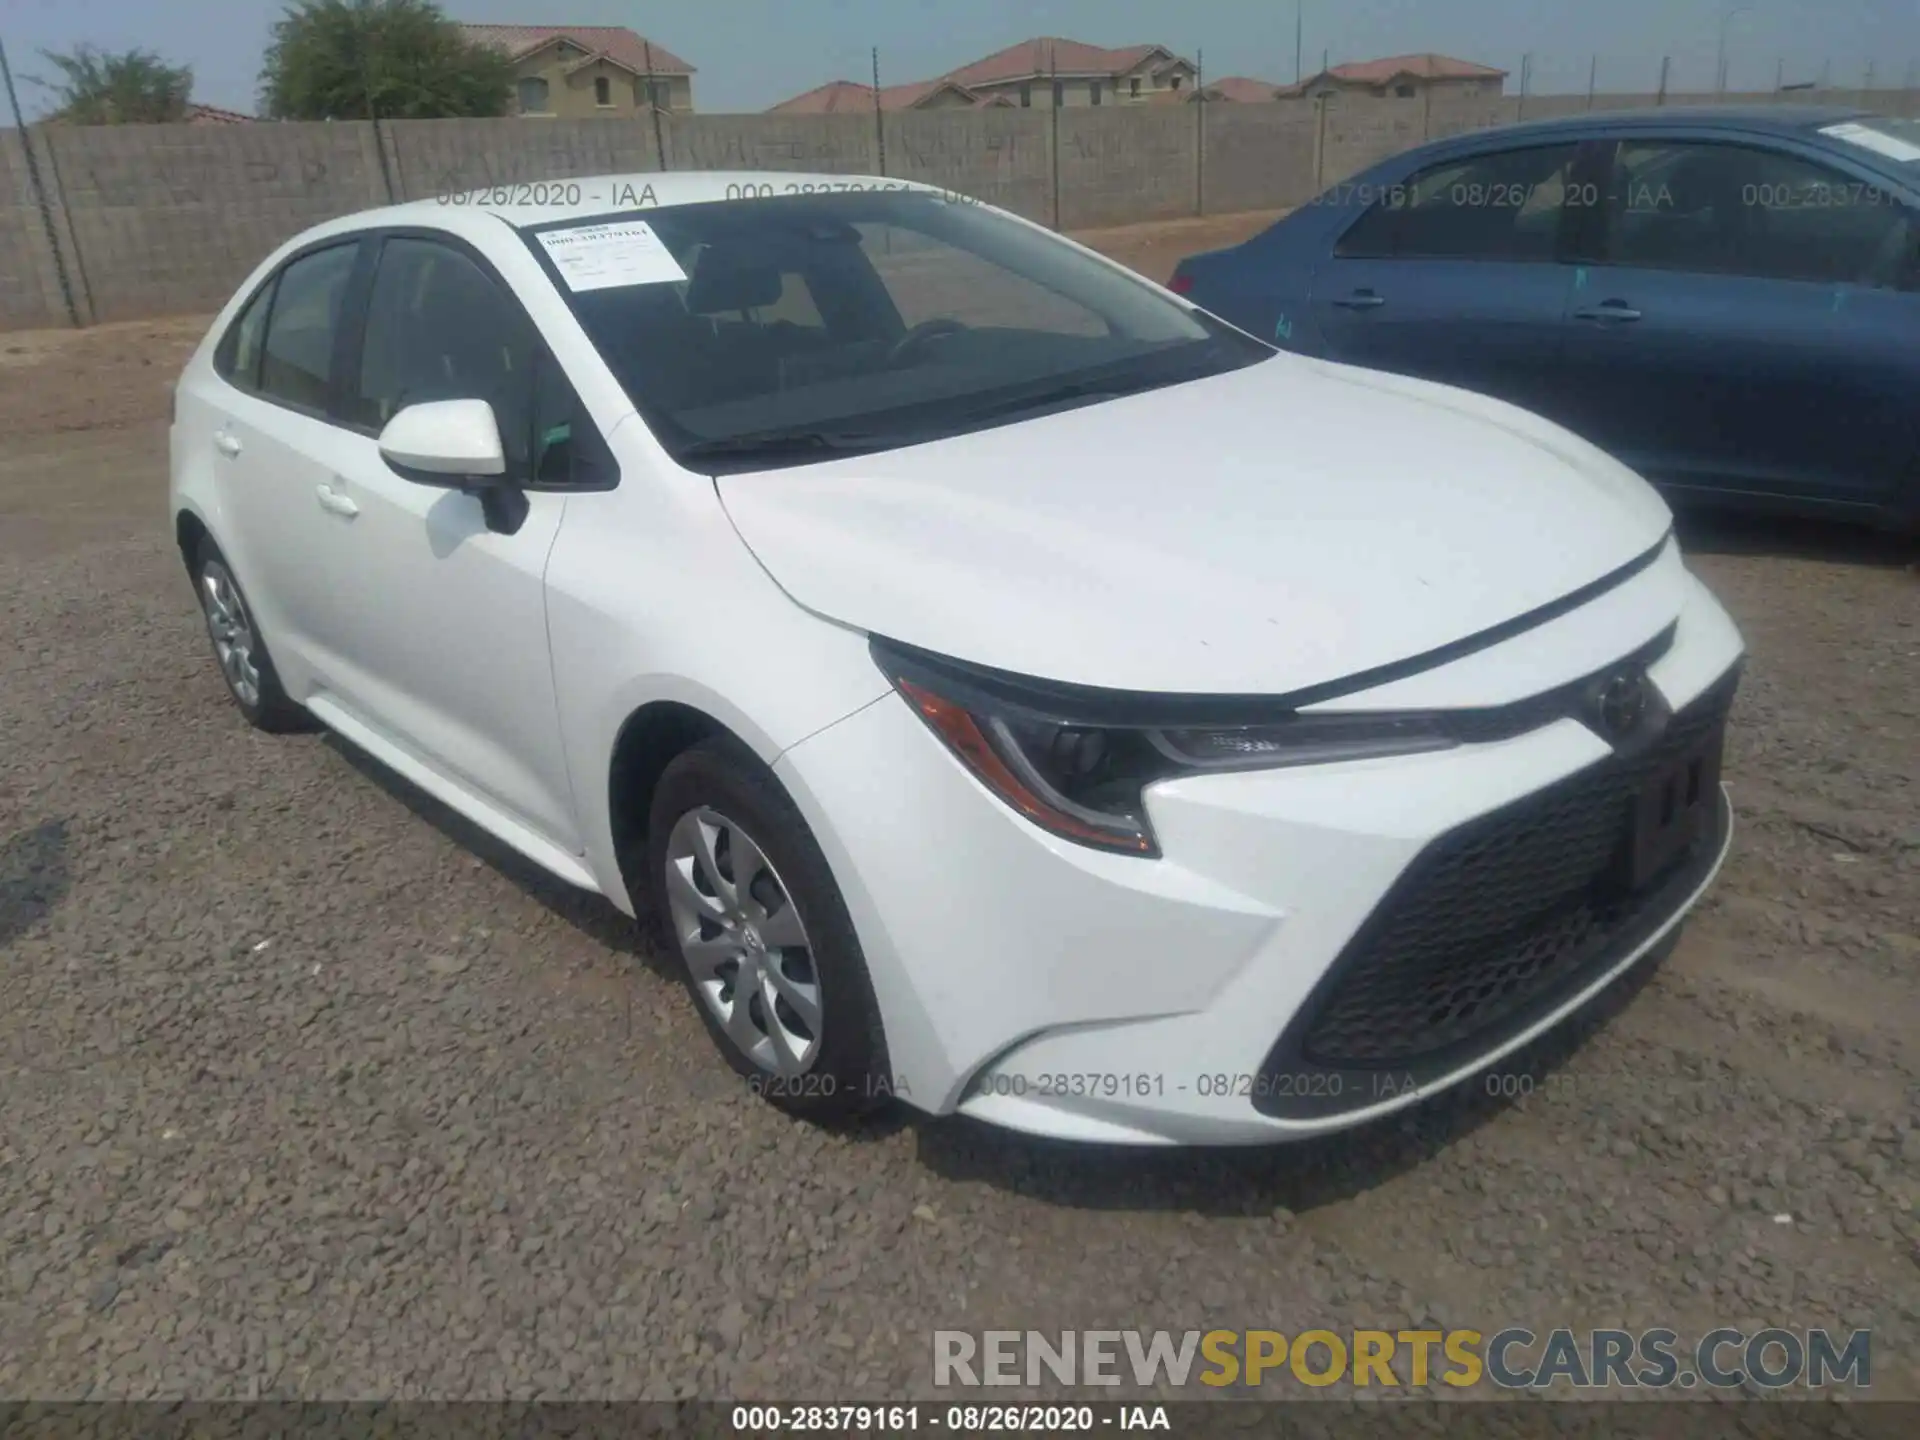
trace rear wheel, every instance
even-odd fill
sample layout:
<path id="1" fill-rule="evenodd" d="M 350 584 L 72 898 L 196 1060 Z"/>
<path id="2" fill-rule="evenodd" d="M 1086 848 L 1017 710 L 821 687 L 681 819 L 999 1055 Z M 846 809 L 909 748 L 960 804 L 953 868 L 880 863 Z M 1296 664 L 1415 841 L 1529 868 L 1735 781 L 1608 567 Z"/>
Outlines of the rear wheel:
<path id="1" fill-rule="evenodd" d="M 799 812 L 771 772 L 743 744 L 725 737 L 702 742 L 670 762 L 656 787 L 649 820 L 647 863 L 660 926 L 682 966 L 685 981 L 715 1045 L 751 1088 L 797 1116 L 826 1121 L 850 1119 L 874 1109 L 891 1096 L 883 1029 L 858 940 L 824 856 Z"/>
<path id="2" fill-rule="evenodd" d="M 213 651 L 231 698 L 251 725 L 270 733 L 285 733 L 308 728 L 311 722 L 305 711 L 286 696 L 253 618 L 252 612 L 223 555 L 209 539 L 201 541 L 192 564 L 195 584 Z"/>

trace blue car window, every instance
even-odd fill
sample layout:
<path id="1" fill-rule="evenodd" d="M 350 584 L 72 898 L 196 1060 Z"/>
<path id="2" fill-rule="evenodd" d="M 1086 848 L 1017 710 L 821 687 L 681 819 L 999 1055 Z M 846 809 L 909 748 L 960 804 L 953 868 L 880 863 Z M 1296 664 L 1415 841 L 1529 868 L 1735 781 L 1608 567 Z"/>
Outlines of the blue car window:
<path id="1" fill-rule="evenodd" d="M 1898 257 L 1913 224 L 1905 207 L 1891 191 L 1795 155 L 1747 145 L 1663 140 L 1621 143 L 1616 152 L 1607 197 L 1606 258 L 1617 265 L 1822 283 L 1890 283 L 1889 262 Z"/>
<path id="2" fill-rule="evenodd" d="M 1433 258 L 1519 262 L 1551 262 L 1563 213 L 1568 206 L 1598 200 L 1572 181 L 1577 145 L 1561 144 L 1513 149 L 1440 163 L 1394 188 L 1342 236 L 1335 253 L 1344 258 Z"/>

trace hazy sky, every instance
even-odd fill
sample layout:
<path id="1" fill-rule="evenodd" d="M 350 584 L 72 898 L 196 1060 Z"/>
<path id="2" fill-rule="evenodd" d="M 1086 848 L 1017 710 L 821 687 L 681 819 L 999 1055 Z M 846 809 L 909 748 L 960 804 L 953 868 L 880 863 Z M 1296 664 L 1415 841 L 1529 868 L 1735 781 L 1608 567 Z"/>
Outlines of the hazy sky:
<path id="1" fill-rule="evenodd" d="M 695 99 L 702 111 L 755 110 L 832 78 L 866 79 L 870 46 L 879 46 L 883 84 L 930 76 L 1037 33 L 1109 45 L 1156 41 L 1189 55 L 1201 50 L 1208 75 L 1247 74 L 1284 82 L 1295 77 L 1294 0 L 700 0 L 696 3 L 641 4 L 628 0 L 451 0 L 446 11 L 460 20 L 629 25 L 697 66 Z M 1782 59 L 1788 81 L 1820 79 L 1825 66 L 1834 86 L 1858 87 L 1871 60 L 1878 84 L 1900 84 L 1920 60 L 1920 3 L 1912 0 L 1632 0 L 1304 0 L 1305 69 L 1317 70 L 1323 49 L 1335 62 L 1430 49 L 1507 68 L 1517 89 L 1522 53 L 1532 51 L 1533 91 L 1585 90 L 1590 56 L 1598 56 L 1601 89 L 1652 90 L 1663 53 L 1673 57 L 1675 90 L 1711 89 L 1724 16 L 1732 88 L 1768 88 Z M 38 52 L 89 42 L 109 48 L 146 47 L 194 68 L 196 100 L 253 110 L 260 57 L 283 0 L 0 0 L 0 36 L 18 77 L 46 71 Z M 30 115 L 47 108 L 46 92 L 23 84 L 20 96 Z"/>

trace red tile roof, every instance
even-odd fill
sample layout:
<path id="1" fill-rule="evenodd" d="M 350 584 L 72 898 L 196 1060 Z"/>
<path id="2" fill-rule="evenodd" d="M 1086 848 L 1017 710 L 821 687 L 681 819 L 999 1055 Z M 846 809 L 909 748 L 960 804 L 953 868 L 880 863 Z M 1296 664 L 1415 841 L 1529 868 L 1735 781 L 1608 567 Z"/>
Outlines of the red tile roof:
<path id="1" fill-rule="evenodd" d="M 1038 37 L 1016 44 L 953 71 L 946 77 L 968 86 L 999 83 L 1054 75 L 1071 76 L 1115 76 L 1131 71 L 1157 55 L 1170 63 L 1182 59 L 1154 44 L 1109 48 L 1053 37 Z"/>
<path id="2" fill-rule="evenodd" d="M 592 55 L 602 55 L 637 74 L 648 73 L 650 44 L 651 71 L 657 75 L 691 75 L 696 68 L 657 43 L 650 42 L 626 27 L 595 26 L 462 24 L 461 28 L 474 42 L 489 45 L 518 58 L 539 49 L 556 39 L 566 39 Z"/>
<path id="3" fill-rule="evenodd" d="M 1276 83 L 1242 76 L 1230 76 L 1207 82 L 1205 89 L 1210 99 L 1217 98 L 1240 103 L 1257 103 L 1273 101 L 1277 98 L 1280 88 Z"/>
<path id="4" fill-rule="evenodd" d="M 802 114 L 869 113 L 875 108 L 873 87 L 846 80 L 836 80 L 770 107 L 768 113 Z M 883 87 L 879 93 L 879 108 L 884 111 L 907 110 L 941 89 L 951 89 L 977 106 L 1000 103 L 993 99 L 975 94 L 965 87 L 944 78 Z"/>
<path id="5" fill-rule="evenodd" d="M 1402 75 L 1431 80 L 1452 79 L 1477 79 L 1503 77 L 1509 72 L 1434 53 L 1422 53 L 1397 56 L 1333 66 L 1326 73 L 1334 78 L 1352 83 L 1385 84 Z"/>
<path id="6" fill-rule="evenodd" d="M 198 125 L 252 123 L 256 117 L 242 113 L 196 102 L 187 106 L 185 123 Z"/>

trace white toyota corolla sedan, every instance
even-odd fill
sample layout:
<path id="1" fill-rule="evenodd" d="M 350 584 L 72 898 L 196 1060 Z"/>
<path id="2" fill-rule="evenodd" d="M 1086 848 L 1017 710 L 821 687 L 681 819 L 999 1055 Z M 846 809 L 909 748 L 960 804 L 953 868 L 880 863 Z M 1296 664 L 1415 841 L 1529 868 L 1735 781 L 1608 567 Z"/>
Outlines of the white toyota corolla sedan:
<path id="1" fill-rule="evenodd" d="M 686 173 L 525 185 L 358 214 L 308 230 L 267 258 L 220 315 L 177 386 L 170 509 L 228 690 L 247 720 L 269 731 L 322 723 L 559 877 L 656 922 L 722 1055 L 756 1089 L 800 1115 L 839 1118 L 892 1098 L 1046 1135 L 1126 1142 L 1262 1142 L 1348 1127 L 1470 1078 L 1585 1004 L 1671 932 L 1714 877 L 1732 830 L 1718 769 L 1743 643 L 1725 612 L 1682 562 L 1663 501 L 1620 463 L 1529 412 L 1451 388 L 1281 354 L 1118 265 L 1020 218 L 938 189 L 846 176 Z"/>

